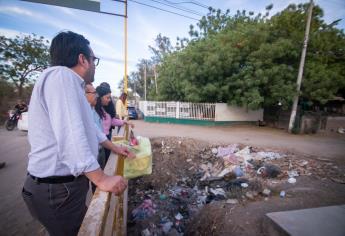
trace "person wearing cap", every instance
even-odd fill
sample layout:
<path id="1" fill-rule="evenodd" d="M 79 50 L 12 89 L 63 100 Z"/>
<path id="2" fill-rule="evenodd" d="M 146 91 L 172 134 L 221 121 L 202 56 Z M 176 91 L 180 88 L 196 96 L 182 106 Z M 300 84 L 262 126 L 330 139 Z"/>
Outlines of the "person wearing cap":
<path id="1" fill-rule="evenodd" d="M 70 235 L 77 235 L 87 209 L 86 204 L 86 198 L 89 187 L 89 180 L 95 184 L 100 190 L 110 192 L 120 196 L 127 187 L 126 180 L 121 176 L 109 176 L 104 173 L 97 162 L 98 144 L 106 145 L 107 141 L 106 135 L 97 129 L 92 116 L 92 111 L 85 95 L 84 87 L 86 83 L 92 83 L 94 79 L 95 69 L 100 60 L 95 56 L 90 46 L 90 42 L 82 35 L 69 31 L 64 31 L 56 35 L 51 42 L 50 51 L 51 67 L 43 71 L 34 86 L 30 102 L 30 108 L 28 112 L 28 138 L 31 149 L 28 155 L 28 173 L 22 191 L 22 196 L 32 216 L 42 224 L 51 236 Z M 125 149 L 118 149 L 120 155 L 129 156 L 133 155 Z"/>

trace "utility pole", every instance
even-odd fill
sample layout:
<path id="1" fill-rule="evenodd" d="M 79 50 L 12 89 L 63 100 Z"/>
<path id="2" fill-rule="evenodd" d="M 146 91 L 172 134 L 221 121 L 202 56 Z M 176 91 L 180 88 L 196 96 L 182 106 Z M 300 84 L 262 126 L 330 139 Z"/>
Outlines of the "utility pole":
<path id="1" fill-rule="evenodd" d="M 158 93 L 157 80 L 157 74 L 156 70 L 156 66 L 155 64 L 153 69 L 154 69 L 155 86 L 156 90 L 156 96 Z"/>
<path id="2" fill-rule="evenodd" d="M 147 95 L 146 82 L 147 84 L 146 79 L 146 63 L 145 61 L 144 68 L 144 97 L 146 102 Z"/>
<path id="3" fill-rule="evenodd" d="M 306 54 L 308 41 L 309 39 L 309 34 L 311 21 L 313 6 L 313 0 L 310 0 L 310 3 L 308 11 L 308 15 L 304 40 L 301 56 L 297 80 L 297 94 L 295 95 L 291 113 L 290 119 L 288 132 L 291 133 L 295 123 L 295 121 L 297 109 L 299 98 L 299 94 L 302 81 L 304 67 Z"/>
<path id="4" fill-rule="evenodd" d="M 128 82 L 127 69 L 127 40 L 127 21 L 128 17 L 127 12 L 128 4 L 127 0 L 125 0 L 125 10 L 124 27 L 124 37 L 125 35 L 124 44 L 124 52 L 125 56 L 124 75 L 124 91 L 127 95 Z M 127 107 L 127 103 L 126 101 L 126 105 Z"/>

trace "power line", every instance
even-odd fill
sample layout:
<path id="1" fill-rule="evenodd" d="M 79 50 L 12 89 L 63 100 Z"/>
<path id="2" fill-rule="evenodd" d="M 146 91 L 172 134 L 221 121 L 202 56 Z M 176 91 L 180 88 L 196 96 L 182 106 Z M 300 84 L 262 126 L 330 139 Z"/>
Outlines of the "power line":
<path id="1" fill-rule="evenodd" d="M 210 6 L 208 6 L 199 2 L 195 1 L 188 1 L 178 2 L 174 2 L 166 0 L 165 1 L 171 4 L 177 5 L 178 4 L 183 4 L 188 3 L 196 5 L 204 8 L 209 9 Z"/>
<path id="2" fill-rule="evenodd" d="M 143 3 L 133 0 L 127 0 L 141 5 L 142 5 L 153 8 L 159 10 L 167 12 L 173 14 L 181 16 L 187 18 L 192 19 L 198 21 L 200 20 L 192 17 L 191 17 L 181 14 L 167 10 L 157 7 L 147 4 Z"/>
<path id="3" fill-rule="evenodd" d="M 150 1 L 156 2 L 160 4 L 168 6 L 179 10 L 187 12 L 193 14 L 200 16 L 203 16 L 203 14 L 193 10 L 186 8 L 185 8 L 174 6 L 170 4 L 164 3 L 156 0 L 152 0 Z"/>

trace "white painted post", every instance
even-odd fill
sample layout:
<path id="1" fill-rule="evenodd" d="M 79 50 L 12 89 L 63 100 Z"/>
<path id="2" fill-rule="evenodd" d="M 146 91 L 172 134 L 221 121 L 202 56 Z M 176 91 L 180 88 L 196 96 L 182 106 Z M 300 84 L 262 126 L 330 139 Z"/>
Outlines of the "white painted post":
<path id="1" fill-rule="evenodd" d="M 180 102 L 176 102 L 176 119 L 179 119 L 180 117 Z"/>

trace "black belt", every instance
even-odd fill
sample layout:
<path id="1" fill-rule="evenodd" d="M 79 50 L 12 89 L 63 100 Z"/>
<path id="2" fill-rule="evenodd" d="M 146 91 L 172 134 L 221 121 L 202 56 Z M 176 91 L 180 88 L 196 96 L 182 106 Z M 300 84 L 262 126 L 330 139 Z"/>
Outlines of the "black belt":
<path id="1" fill-rule="evenodd" d="M 64 176 L 54 176 L 42 178 L 37 177 L 30 174 L 28 174 L 35 182 L 40 183 L 57 184 L 72 182 L 83 175 L 76 177 L 72 175 Z"/>

